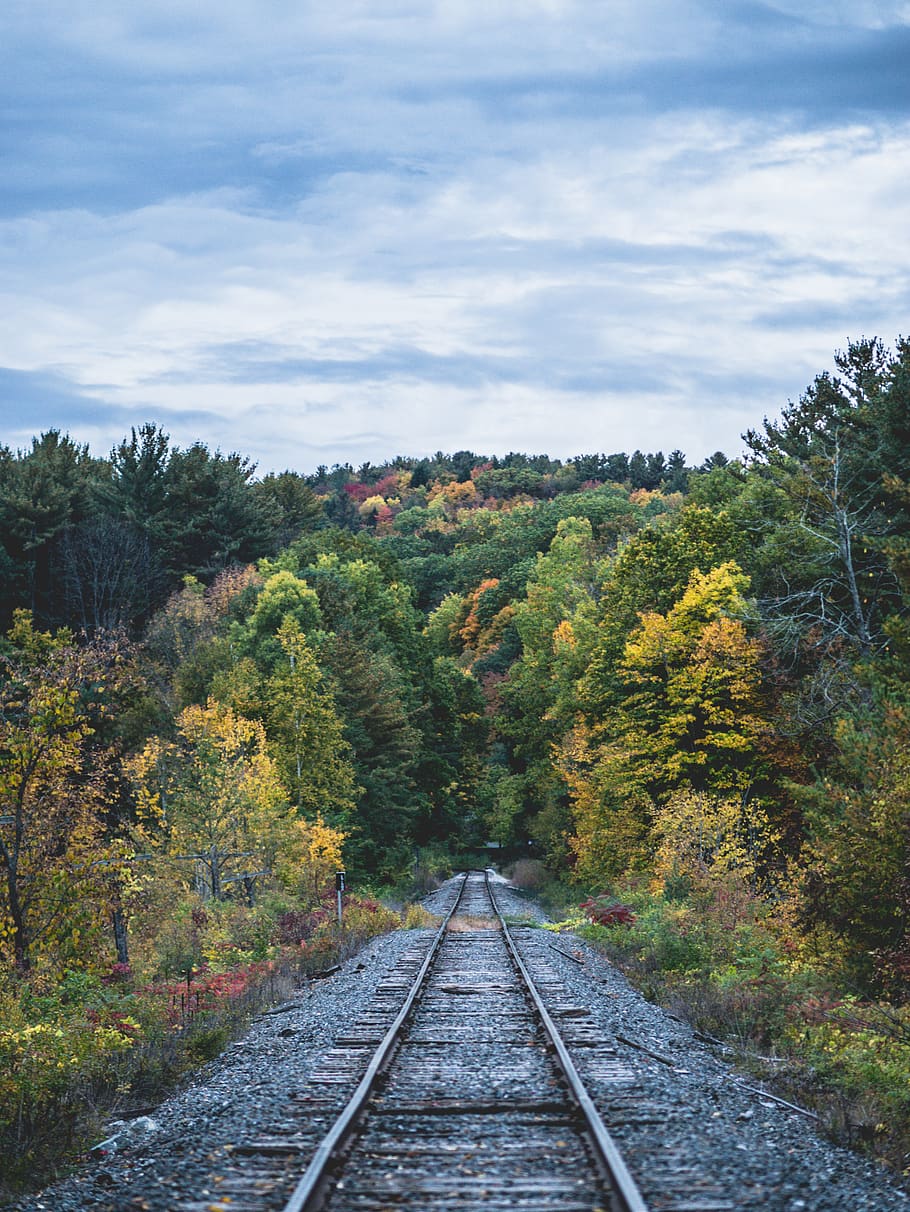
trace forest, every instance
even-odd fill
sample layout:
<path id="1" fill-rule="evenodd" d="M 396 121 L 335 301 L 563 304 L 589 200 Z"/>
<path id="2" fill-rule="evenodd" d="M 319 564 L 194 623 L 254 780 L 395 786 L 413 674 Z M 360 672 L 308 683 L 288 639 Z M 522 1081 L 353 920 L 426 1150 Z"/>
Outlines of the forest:
<path id="1" fill-rule="evenodd" d="M 347 870 L 346 929 L 363 936 L 402 922 L 386 905 L 461 863 L 506 862 L 647 988 L 700 1027 L 777 1057 L 779 1081 L 820 1113 L 830 1129 L 905 1169 L 910 1134 L 910 340 L 852 342 L 800 397 L 744 435 L 746 455 L 690 465 L 683 451 L 491 456 L 470 451 L 261 476 L 242 454 L 179 446 L 154 422 L 133 430 L 104 459 L 55 429 L 34 438 L 28 450 L 0 449 L 0 1100 L 0 1152 L 15 1158 L 0 1181 L 15 1185 L 82 1140 L 73 1106 L 137 1097 L 164 1080 L 163 1042 L 195 1028 L 180 1065 L 203 1059 L 226 1040 L 215 1008 L 279 978 L 290 960 L 317 968 L 337 953 L 333 873 Z"/>

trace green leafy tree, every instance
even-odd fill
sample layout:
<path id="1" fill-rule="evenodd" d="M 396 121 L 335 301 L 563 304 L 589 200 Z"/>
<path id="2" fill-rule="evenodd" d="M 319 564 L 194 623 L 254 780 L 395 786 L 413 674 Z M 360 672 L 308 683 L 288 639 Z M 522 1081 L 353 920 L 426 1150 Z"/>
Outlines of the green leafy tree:
<path id="1" fill-rule="evenodd" d="M 893 419 L 892 396 L 894 376 L 889 370 L 887 353 L 878 338 L 855 342 L 835 358 L 840 375 L 819 374 L 797 404 L 788 405 L 778 423 L 765 420 L 762 432 L 752 430 L 745 436 L 757 460 L 794 501 L 806 549 L 801 580 L 772 603 L 774 614 L 804 635 L 813 629 L 826 644 L 846 643 L 866 658 L 881 644 L 883 619 L 900 605 L 896 581 L 883 551 L 883 542 L 894 529 L 883 478 L 891 456 L 901 458 L 885 439 L 883 419 Z"/>
<path id="2" fill-rule="evenodd" d="M 343 724 L 316 660 L 298 623 L 288 614 L 277 632 L 284 658 L 265 685 L 265 711 L 272 751 L 292 802 L 301 813 L 311 819 L 319 812 L 331 823 L 342 825 L 353 810 L 357 791 L 353 768 L 349 759 L 350 748 L 343 734 Z"/>
<path id="3" fill-rule="evenodd" d="M 190 574 L 209 581 L 217 572 L 233 564 L 245 564 L 272 551 L 275 543 L 275 532 L 266 501 L 253 493 L 251 483 L 256 467 L 237 453 L 210 452 L 203 443 L 198 442 L 185 450 L 173 449 L 168 460 L 166 476 L 166 510 L 158 525 L 163 563 L 172 578 Z"/>
<path id="4" fill-rule="evenodd" d="M 798 863 L 794 864 L 797 909 L 802 929 L 832 931 L 839 943 L 839 959 L 859 982 L 903 996 L 910 971 L 910 705 L 906 689 L 889 690 L 879 682 L 869 705 L 851 715 L 842 715 L 836 727 L 837 755 L 815 782 L 798 789 L 797 795 L 804 814 L 805 838 Z"/>
<path id="5" fill-rule="evenodd" d="M 303 476 L 290 470 L 276 474 L 272 473 L 251 484 L 252 498 L 263 506 L 274 530 L 274 541 L 277 549 L 282 549 L 298 539 L 302 533 L 314 529 L 323 517 L 323 505 Z"/>
<path id="6" fill-rule="evenodd" d="M 103 465 L 89 455 L 87 446 L 77 444 L 57 430 L 51 429 L 33 440 L 30 449 L 13 457 L 7 452 L 0 462 L 0 515 L 3 521 L 2 539 L 8 560 L 15 569 L 15 582 L 8 588 L 7 610 L 23 605 L 38 617 L 53 622 L 59 621 L 62 608 L 58 583 L 59 560 L 56 543 L 66 530 L 89 517 L 93 509 L 93 488 L 104 477 Z"/>
<path id="7" fill-rule="evenodd" d="M 513 778 L 501 781 L 498 789 L 506 798 L 493 809 L 501 828 L 509 807 L 516 815 L 512 830 L 532 832 L 553 861 L 564 861 L 570 826 L 565 781 L 554 761 L 554 750 L 573 721 L 575 710 L 574 681 L 583 673 L 583 654 L 578 641 L 593 612 L 599 553 L 591 524 L 586 518 L 562 519 L 548 551 L 537 556 L 535 568 L 527 583 L 527 597 L 514 607 L 514 625 L 521 642 L 521 653 L 501 687 L 502 709 L 497 718 L 498 732 L 511 742 Z"/>
<path id="8" fill-rule="evenodd" d="M 350 631 L 341 631 L 325 639 L 320 653 L 333 680 L 335 699 L 343 719 L 345 738 L 351 747 L 351 759 L 357 784 L 362 788 L 355 816 L 356 825 L 346 847 L 353 869 L 397 879 L 410 860 L 416 822 L 427 806 L 418 797 L 414 774 L 421 755 L 422 739 L 406 704 L 413 695 L 403 673 L 388 651 L 375 651 Z"/>

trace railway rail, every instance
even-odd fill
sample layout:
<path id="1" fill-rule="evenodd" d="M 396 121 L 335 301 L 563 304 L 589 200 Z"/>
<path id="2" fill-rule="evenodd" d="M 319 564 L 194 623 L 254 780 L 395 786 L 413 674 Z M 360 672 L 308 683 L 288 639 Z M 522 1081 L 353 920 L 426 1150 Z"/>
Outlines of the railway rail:
<path id="1" fill-rule="evenodd" d="M 566 1034 L 574 1047 L 589 1047 L 583 1008 L 561 1001 L 558 988 L 532 976 L 484 872 L 467 872 L 438 931 L 400 960 L 357 1022 L 339 1037 L 301 1105 L 300 1124 L 284 1124 L 271 1138 L 249 1141 L 234 1151 L 234 1173 L 225 1175 L 216 1202 L 200 1201 L 193 1208 L 296 1212 L 379 1212 L 390 1209 L 483 1209 L 492 1212 L 519 1207 L 540 1212 L 647 1212 L 647 1207 L 572 1060 Z M 310 1162 L 287 1199 L 293 1168 L 307 1154 Z M 347 1099 L 337 1115 L 338 1092 Z"/>

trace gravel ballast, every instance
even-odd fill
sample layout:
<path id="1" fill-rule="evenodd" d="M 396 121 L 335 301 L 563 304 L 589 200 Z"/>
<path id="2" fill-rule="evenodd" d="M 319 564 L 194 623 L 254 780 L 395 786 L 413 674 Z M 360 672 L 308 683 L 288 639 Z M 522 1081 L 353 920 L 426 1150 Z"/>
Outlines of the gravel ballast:
<path id="1" fill-rule="evenodd" d="M 811 1119 L 741 1085 L 756 1083 L 738 1074 L 686 1026 L 646 1001 L 601 955 L 575 936 L 518 928 L 515 937 L 533 973 L 557 979 L 607 1038 L 616 1040 L 617 1054 L 633 1078 L 625 1087 L 591 1085 L 592 1093 L 654 1209 L 766 1209 L 770 1212 L 910 1212 L 910 1199 L 874 1164 L 819 1137 Z M 286 1126 L 300 1115 L 299 1095 L 340 1034 L 352 1026 L 389 970 L 429 931 L 401 931 L 371 942 L 329 979 L 311 984 L 283 1008 L 261 1015 L 242 1039 L 198 1073 L 192 1084 L 131 1125 L 110 1127 L 114 1151 L 85 1162 L 67 1179 L 9 1206 L 17 1212 L 76 1212 L 81 1209 L 163 1212 L 216 1199 L 219 1162 L 233 1143 Z M 670 1173 L 678 1158 L 695 1156 L 702 1177 L 683 1202 L 662 1203 L 642 1176 L 656 1166 Z M 544 920 L 534 902 L 497 881 L 495 889 L 501 910 L 508 915 Z M 423 902 L 433 912 L 451 902 L 451 889 L 446 885 Z M 577 1062 L 584 1078 L 584 1054 L 580 1049 Z M 627 1113 L 633 1101 L 646 1111 Z M 618 1126 L 609 1122 L 624 1107 Z"/>

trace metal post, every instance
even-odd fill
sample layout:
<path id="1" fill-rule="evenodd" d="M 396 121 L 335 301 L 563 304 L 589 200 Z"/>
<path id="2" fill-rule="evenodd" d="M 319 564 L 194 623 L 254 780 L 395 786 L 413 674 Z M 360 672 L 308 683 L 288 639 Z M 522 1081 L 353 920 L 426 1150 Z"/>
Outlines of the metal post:
<path id="1" fill-rule="evenodd" d="M 342 925 L 342 895 L 345 888 L 345 879 L 346 871 L 336 871 L 335 878 L 335 884 L 337 904 L 337 915 L 339 927 Z"/>

